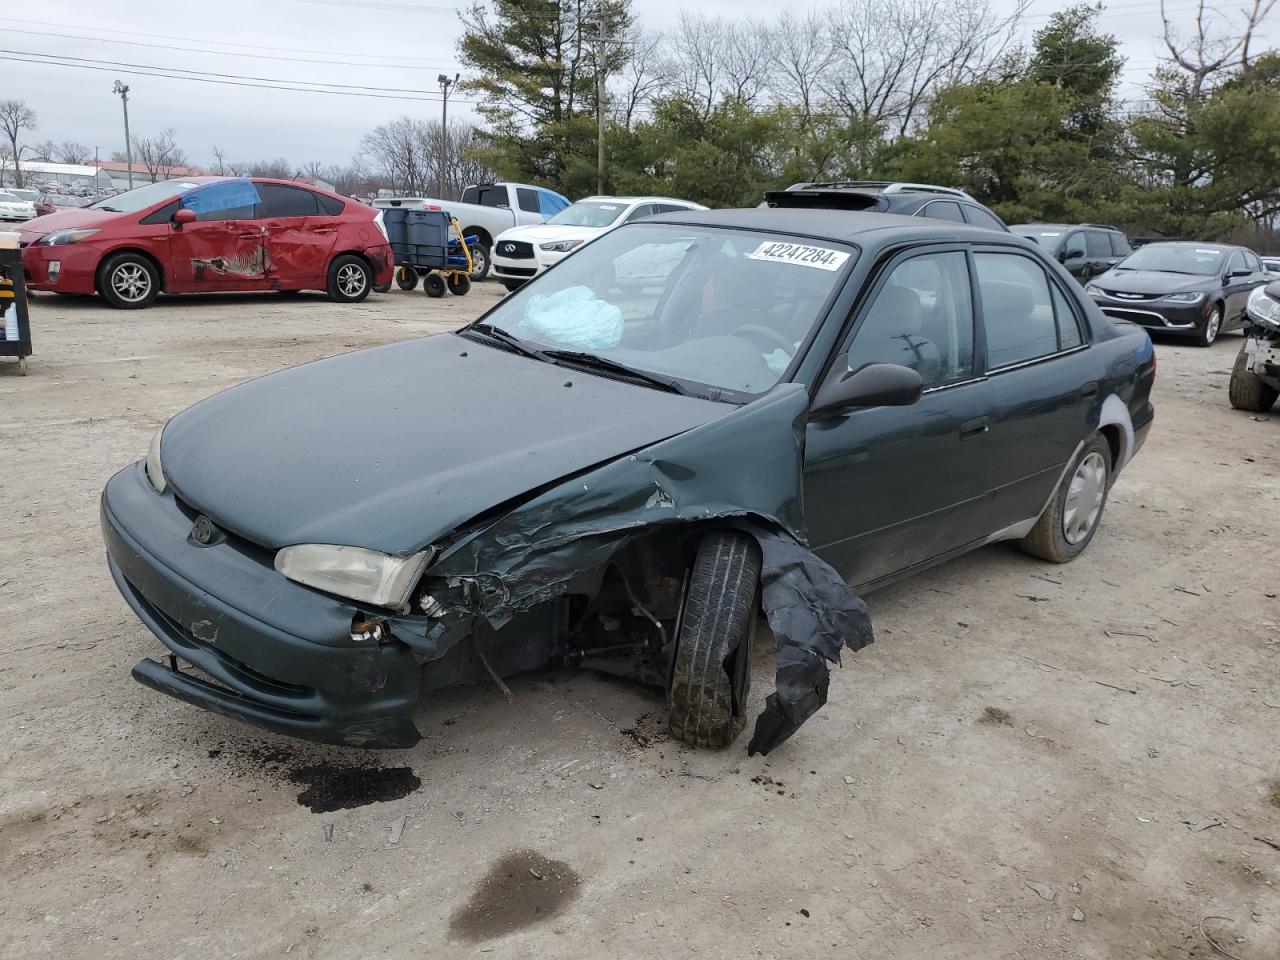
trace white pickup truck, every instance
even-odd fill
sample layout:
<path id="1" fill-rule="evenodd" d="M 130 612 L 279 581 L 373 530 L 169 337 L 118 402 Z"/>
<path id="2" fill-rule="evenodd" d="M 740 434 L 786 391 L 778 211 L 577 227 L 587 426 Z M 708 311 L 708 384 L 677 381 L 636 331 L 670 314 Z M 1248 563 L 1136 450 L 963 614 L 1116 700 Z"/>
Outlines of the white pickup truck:
<path id="1" fill-rule="evenodd" d="M 441 209 L 447 211 L 460 222 L 464 236 L 478 236 L 479 246 L 472 248 L 473 280 L 483 280 L 490 271 L 493 240 L 501 232 L 513 226 L 540 223 L 569 206 L 571 201 L 550 189 L 515 183 L 493 183 L 466 186 L 459 201 L 447 201 L 434 198 L 410 197 L 375 199 L 373 205 L 379 208 Z"/>

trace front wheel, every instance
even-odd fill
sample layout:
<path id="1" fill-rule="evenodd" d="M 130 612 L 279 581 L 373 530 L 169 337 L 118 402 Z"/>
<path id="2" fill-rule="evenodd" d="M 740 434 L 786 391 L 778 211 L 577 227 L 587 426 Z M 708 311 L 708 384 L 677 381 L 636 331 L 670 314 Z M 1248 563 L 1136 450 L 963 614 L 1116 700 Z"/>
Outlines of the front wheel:
<path id="1" fill-rule="evenodd" d="M 419 281 L 419 277 L 415 268 L 402 266 L 396 269 L 395 278 L 395 282 L 399 289 L 406 291 L 410 291 L 416 288 Z"/>
<path id="2" fill-rule="evenodd" d="M 1109 490 L 1112 466 L 1110 446 L 1103 436 L 1097 434 L 1085 445 L 1055 492 L 1050 503 L 1031 532 L 1021 543 L 1024 550 L 1034 556 L 1056 563 L 1066 563 L 1076 558 L 1087 547 L 1099 525 Z"/>
<path id="3" fill-rule="evenodd" d="M 761 567 L 760 549 L 752 537 L 731 530 L 708 533 L 699 544 L 682 602 L 676 630 L 676 645 L 669 691 L 669 729 L 674 737 L 693 747 L 727 748 L 743 729 L 750 682 L 750 659 L 757 614 L 757 598 Z"/>
<path id="4" fill-rule="evenodd" d="M 459 296 L 464 296 L 470 291 L 472 284 L 472 280 L 467 274 L 458 272 L 448 274 L 447 285 L 450 293 Z"/>
<path id="5" fill-rule="evenodd" d="M 1221 304 L 1215 304 L 1212 309 L 1210 314 L 1205 320 L 1197 335 L 1195 342 L 1198 347 L 1209 347 L 1215 342 L 1221 330 L 1223 315 L 1223 308 Z"/>
<path id="6" fill-rule="evenodd" d="M 428 296 L 434 298 L 438 298 L 443 296 L 446 290 L 446 284 L 443 277 L 439 273 L 432 272 L 424 275 L 422 279 L 424 292 Z"/>
<path id="7" fill-rule="evenodd" d="M 1235 361 L 1229 381 L 1228 396 L 1231 406 L 1236 409 L 1254 412 L 1267 412 L 1273 407 L 1280 396 L 1280 391 L 1266 383 L 1262 378 L 1248 369 L 1247 343 L 1241 349 Z"/>
<path id="8" fill-rule="evenodd" d="M 361 257 L 351 254 L 345 254 L 335 258 L 328 272 L 327 292 L 330 299 L 337 302 L 350 303 L 363 301 L 370 293 L 374 279 L 370 267 Z"/>
<path id="9" fill-rule="evenodd" d="M 469 247 L 472 260 L 472 270 L 470 276 L 472 281 L 479 282 L 485 279 L 489 273 L 491 264 L 491 255 L 490 248 L 482 244 Z"/>
<path id="10" fill-rule="evenodd" d="M 121 253 L 108 258 L 99 269 L 98 288 L 100 293 L 111 306 L 121 309 L 141 309 L 153 303 L 160 291 L 159 273 L 153 263 L 142 255 L 130 253 Z"/>

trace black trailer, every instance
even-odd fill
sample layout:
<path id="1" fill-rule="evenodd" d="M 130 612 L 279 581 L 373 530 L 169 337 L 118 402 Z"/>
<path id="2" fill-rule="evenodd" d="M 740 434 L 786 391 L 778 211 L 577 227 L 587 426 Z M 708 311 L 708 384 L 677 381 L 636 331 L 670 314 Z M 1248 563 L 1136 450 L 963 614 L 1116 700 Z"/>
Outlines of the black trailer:
<path id="1" fill-rule="evenodd" d="M 0 356 L 12 356 L 17 358 L 19 375 L 26 375 L 28 368 L 27 358 L 32 354 L 32 347 L 28 301 L 19 249 L 0 248 L 0 315 L 4 318 L 0 325 Z"/>

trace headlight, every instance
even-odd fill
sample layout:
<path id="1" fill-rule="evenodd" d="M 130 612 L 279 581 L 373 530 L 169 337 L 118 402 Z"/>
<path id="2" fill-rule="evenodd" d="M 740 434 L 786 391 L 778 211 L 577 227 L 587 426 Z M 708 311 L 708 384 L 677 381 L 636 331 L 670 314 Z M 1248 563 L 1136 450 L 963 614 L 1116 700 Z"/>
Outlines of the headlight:
<path id="1" fill-rule="evenodd" d="M 35 244 L 52 246 L 73 244 L 93 236 L 101 231 L 97 228 L 75 228 L 55 231 L 39 239 Z"/>
<path id="2" fill-rule="evenodd" d="M 1168 294 L 1163 299 L 1170 302 L 1193 304 L 1199 304 L 1205 297 L 1204 292 L 1185 292 Z"/>
<path id="3" fill-rule="evenodd" d="M 1252 291 L 1247 302 L 1246 311 L 1249 318 L 1259 323 L 1273 328 L 1280 329 L 1280 302 L 1270 296 L 1266 292 L 1265 287 L 1259 286 Z"/>
<path id="4" fill-rule="evenodd" d="M 540 244 L 540 249 L 549 252 L 568 252 L 584 242 L 580 239 L 571 240 Z"/>
<path id="5" fill-rule="evenodd" d="M 323 544 L 302 544 L 283 548 L 276 553 L 274 568 L 290 580 L 331 593 L 377 606 L 400 610 L 407 609 L 409 595 L 435 552 L 433 547 L 408 557 L 401 557 L 359 547 Z"/>
<path id="6" fill-rule="evenodd" d="M 155 489 L 163 494 L 168 484 L 163 474 L 160 454 L 161 440 L 164 428 L 162 427 L 154 435 L 150 443 L 145 462 L 145 467 L 148 478 Z"/>
<path id="7" fill-rule="evenodd" d="M 1087 284 L 1084 289 L 1084 291 L 1087 295 L 1094 296 L 1100 296 L 1104 295 L 1100 288 L 1093 284 Z"/>

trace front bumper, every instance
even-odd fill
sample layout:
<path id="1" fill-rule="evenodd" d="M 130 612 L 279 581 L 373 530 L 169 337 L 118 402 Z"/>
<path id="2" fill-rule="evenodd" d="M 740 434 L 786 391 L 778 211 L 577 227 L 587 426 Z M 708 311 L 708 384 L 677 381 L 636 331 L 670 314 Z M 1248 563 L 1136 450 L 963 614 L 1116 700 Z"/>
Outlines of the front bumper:
<path id="1" fill-rule="evenodd" d="M 173 655 L 195 666 L 208 680 L 144 658 L 133 670 L 133 677 L 146 685 L 197 706 L 274 731 L 314 741 L 360 747 L 409 747 L 421 738 L 410 716 L 421 689 L 421 670 L 411 650 L 401 642 L 355 644 L 350 637 L 353 616 L 364 616 L 354 606 L 286 580 L 271 565 L 271 552 L 229 536 L 203 547 L 190 538 L 193 514 L 169 492 L 158 494 L 147 480 L 142 463 L 134 463 L 109 480 L 101 500 L 101 523 L 112 576 L 129 606 Z M 216 595 L 202 586 L 216 583 Z"/>
<path id="2" fill-rule="evenodd" d="M 1091 293 L 1091 298 L 1104 314 L 1114 319 L 1127 320 L 1149 329 L 1153 329 L 1173 334 L 1194 335 L 1201 329 L 1213 304 L 1207 298 L 1196 304 L 1169 302 L 1162 300 L 1132 300 Z"/>
<path id="3" fill-rule="evenodd" d="M 497 252 L 498 247 L 494 247 L 493 262 L 493 272 L 501 279 L 520 281 L 531 280 L 570 255 L 573 251 L 563 253 L 543 251 L 535 245 L 532 257 L 518 258 L 505 257 Z"/>
<path id="4" fill-rule="evenodd" d="M 103 253 L 95 246 L 85 242 L 52 246 L 39 245 L 34 242 L 22 248 L 21 254 L 27 286 L 33 289 L 78 294 L 94 294 L 96 285 L 96 272 Z M 55 273 L 52 266 L 55 262 L 58 266 Z"/>
<path id="5" fill-rule="evenodd" d="M 1280 339 L 1265 335 L 1259 336 L 1251 331 L 1247 337 L 1243 348 L 1246 355 L 1246 369 L 1264 380 L 1269 385 L 1280 389 Z"/>

